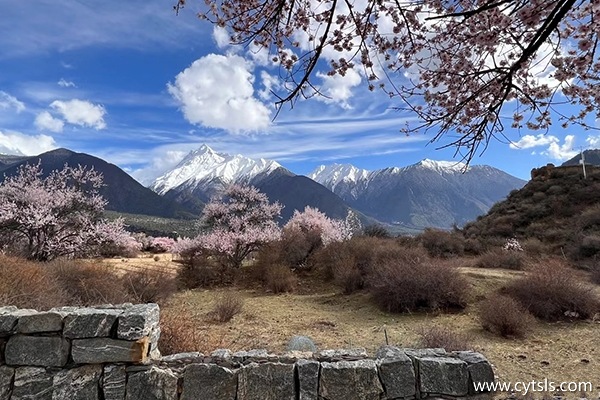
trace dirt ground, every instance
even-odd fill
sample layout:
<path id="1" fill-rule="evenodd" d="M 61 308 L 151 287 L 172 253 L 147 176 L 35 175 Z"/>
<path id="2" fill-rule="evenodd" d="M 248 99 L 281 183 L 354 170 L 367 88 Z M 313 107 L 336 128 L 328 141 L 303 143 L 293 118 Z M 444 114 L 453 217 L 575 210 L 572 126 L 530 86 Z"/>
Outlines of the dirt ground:
<path id="1" fill-rule="evenodd" d="M 502 339 L 482 330 L 477 320 L 477 305 L 488 293 L 499 288 L 509 280 L 520 276 L 524 272 L 466 267 L 460 267 L 461 272 L 467 276 L 471 284 L 471 305 L 461 313 L 447 314 L 436 313 L 392 314 L 380 311 L 364 292 L 344 296 L 335 286 L 312 279 L 301 279 L 296 293 L 275 295 L 267 293 L 261 288 L 235 288 L 244 299 L 243 311 L 227 323 L 216 323 L 208 317 L 216 298 L 228 289 L 200 289 L 177 293 L 163 311 L 191 319 L 203 337 L 194 350 L 208 352 L 218 348 L 228 348 L 234 351 L 262 348 L 281 353 L 292 335 L 305 335 L 311 337 L 320 349 L 363 347 L 372 353 L 385 342 L 386 332 L 389 344 L 405 347 L 417 346 L 419 330 L 435 325 L 449 328 L 467 336 L 473 349 L 482 352 L 493 365 L 498 379 L 502 381 L 527 381 L 547 379 L 554 382 L 573 381 L 590 381 L 595 385 L 596 397 L 600 390 L 600 321 L 546 323 L 537 321 L 532 335 L 525 339 Z M 117 268 L 128 270 L 151 267 L 175 270 L 179 265 L 171 261 L 170 255 L 159 255 L 159 261 L 147 258 L 108 261 Z"/>

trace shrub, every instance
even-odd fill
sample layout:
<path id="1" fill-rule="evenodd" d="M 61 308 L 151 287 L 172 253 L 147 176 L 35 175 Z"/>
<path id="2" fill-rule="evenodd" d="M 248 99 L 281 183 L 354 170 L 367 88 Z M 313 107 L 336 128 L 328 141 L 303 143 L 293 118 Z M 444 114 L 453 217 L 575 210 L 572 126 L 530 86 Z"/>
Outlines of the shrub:
<path id="1" fill-rule="evenodd" d="M 484 329 L 491 332 L 506 338 L 511 337 L 521 338 L 526 336 L 530 332 L 535 321 L 532 315 L 519 303 L 510 297 L 494 294 L 480 304 L 479 313 L 479 319 Z"/>
<path id="2" fill-rule="evenodd" d="M 211 315 L 215 320 L 222 323 L 230 321 L 233 317 L 241 312 L 243 307 L 243 298 L 238 294 L 232 291 L 227 291 L 217 298 L 213 309 Z"/>
<path id="3" fill-rule="evenodd" d="M 585 258 L 595 256 L 600 250 L 600 235 L 590 235 L 583 237 L 579 247 L 579 252 L 580 256 Z"/>
<path id="4" fill-rule="evenodd" d="M 590 276 L 590 278 L 592 282 L 600 285 L 600 265 L 596 265 L 591 271 Z"/>
<path id="5" fill-rule="evenodd" d="M 549 321 L 575 318 L 586 319 L 594 315 L 599 309 L 600 303 L 592 288 L 576 278 L 572 270 L 556 260 L 548 260 L 534 268 L 525 276 L 511 283 L 506 289 L 506 293 L 517 301 L 531 313 L 538 318 Z"/>
<path id="6" fill-rule="evenodd" d="M 154 253 L 163 253 L 172 251 L 172 250 L 176 243 L 174 239 L 167 237 L 154 237 L 151 242 L 148 250 Z"/>
<path id="7" fill-rule="evenodd" d="M 402 260 L 396 261 L 389 260 L 375 267 L 369 278 L 369 285 L 371 293 L 376 303 L 384 310 L 390 312 L 409 312 L 421 309 L 427 309 L 431 310 L 464 308 L 466 304 L 466 297 L 468 284 L 462 275 L 455 268 L 447 266 L 439 266 L 430 262 L 425 262 L 417 260 L 409 261 Z"/>
<path id="8" fill-rule="evenodd" d="M 423 348 L 442 348 L 449 352 L 454 351 L 469 350 L 471 347 L 469 338 L 465 335 L 457 332 L 447 327 L 429 326 L 431 327 L 423 327 L 418 330 L 419 340 L 419 346 Z"/>
<path id="9" fill-rule="evenodd" d="M 168 271 L 159 269 L 145 268 L 143 270 L 132 272 L 128 272 L 123 278 L 124 283 L 129 296 L 130 301 L 136 303 L 162 303 L 177 291 L 177 282 L 175 276 Z"/>
<path id="10" fill-rule="evenodd" d="M 541 241 L 538 238 L 532 237 L 527 239 L 523 242 L 523 246 L 524 250 L 527 255 L 537 257 L 546 254 L 548 250 L 547 246 Z"/>
<path id="11" fill-rule="evenodd" d="M 204 351 L 198 346 L 203 342 L 205 333 L 198 329 L 198 325 L 194 323 L 194 318 L 182 318 L 182 314 L 193 314 L 190 310 L 175 312 L 168 308 L 161 309 L 160 322 L 160 326 L 161 332 L 158 344 L 161 354 L 166 355 L 192 351 Z"/>
<path id="12" fill-rule="evenodd" d="M 292 271 L 287 266 L 280 264 L 273 264 L 265 270 L 263 281 L 265 288 L 276 294 L 280 293 L 293 291 L 296 285 L 296 278 Z"/>
<path id="13" fill-rule="evenodd" d="M 370 237 L 383 238 L 388 238 L 391 236 L 387 229 L 382 225 L 380 224 L 375 224 L 367 226 L 363 229 L 362 235 Z"/>
<path id="14" fill-rule="evenodd" d="M 473 238 L 469 238 L 464 240 L 464 253 L 471 255 L 480 255 L 485 251 L 485 247 L 482 242 L 478 239 Z"/>
<path id="15" fill-rule="evenodd" d="M 430 256 L 445 258 L 462 255 L 464 252 L 464 246 L 463 239 L 457 234 L 435 229 L 428 228 L 418 237 Z"/>
<path id="16" fill-rule="evenodd" d="M 482 268 L 499 268 L 513 270 L 519 270 L 523 269 L 525 258 L 522 252 L 501 250 L 490 250 L 479 257 L 476 262 L 476 266 Z"/>
<path id="17" fill-rule="evenodd" d="M 0 306 L 9 305 L 13 305 L 22 308 L 33 308 L 39 310 L 43 310 L 58 306 L 68 304 L 68 298 L 62 287 L 52 275 L 47 272 L 46 266 L 19 258 L 5 256 L 0 253 Z"/>

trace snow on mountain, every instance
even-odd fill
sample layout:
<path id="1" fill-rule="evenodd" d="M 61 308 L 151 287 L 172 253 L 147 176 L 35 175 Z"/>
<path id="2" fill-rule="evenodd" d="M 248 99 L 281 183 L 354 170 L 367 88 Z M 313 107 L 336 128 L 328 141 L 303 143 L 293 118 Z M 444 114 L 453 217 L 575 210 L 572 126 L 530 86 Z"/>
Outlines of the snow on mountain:
<path id="1" fill-rule="evenodd" d="M 419 167 L 428 169 L 436 171 L 442 173 L 462 173 L 468 171 L 467 165 L 461 162 L 451 161 L 439 161 L 428 159 L 424 159 L 418 163 L 408 167 Z"/>
<path id="2" fill-rule="evenodd" d="M 232 155 L 216 152 L 207 145 L 202 145 L 199 149 L 192 151 L 174 168 L 155 180 L 149 188 L 162 195 L 175 188 L 183 186 L 190 187 L 196 186 L 202 182 L 209 182 L 217 180 L 225 184 L 233 183 L 240 180 L 248 180 L 262 173 L 269 173 L 283 166 L 274 161 L 263 159 L 254 159 L 239 155 Z"/>
<path id="3" fill-rule="evenodd" d="M 339 164 L 326 165 L 322 165 L 316 168 L 308 177 L 316 181 L 333 190 L 334 190 L 337 185 L 342 182 L 354 183 L 355 184 L 362 180 L 367 179 L 369 171 L 364 169 L 360 169 L 350 164 Z"/>

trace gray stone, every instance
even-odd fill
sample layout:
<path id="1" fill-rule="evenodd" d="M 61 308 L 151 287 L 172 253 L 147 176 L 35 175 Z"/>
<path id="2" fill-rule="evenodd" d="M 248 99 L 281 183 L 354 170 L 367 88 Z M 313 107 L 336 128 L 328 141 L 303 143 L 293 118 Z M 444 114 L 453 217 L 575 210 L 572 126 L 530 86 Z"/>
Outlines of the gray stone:
<path id="1" fill-rule="evenodd" d="M 146 371 L 129 374 L 126 387 L 126 400 L 176 400 L 178 395 L 177 390 L 178 379 L 176 375 L 169 370 L 160 369 L 154 366 L 150 370 Z"/>
<path id="2" fill-rule="evenodd" d="M 63 324 L 63 315 L 56 312 L 41 312 L 28 315 L 20 316 L 15 330 L 20 333 L 30 333 L 53 332 L 58 332 L 62 330 Z"/>
<path id="3" fill-rule="evenodd" d="M 340 399 L 349 400 L 379 400 L 384 391 L 378 376 L 378 372 L 374 360 L 367 360 L 347 361 L 341 361 L 333 363 L 325 362 L 321 363 L 321 371 L 319 389 L 320 398 L 324 400 L 336 400 Z"/>
<path id="4" fill-rule="evenodd" d="M 69 356 L 70 345 L 68 340 L 58 336 L 50 337 L 27 336 L 23 335 L 15 335 L 10 338 L 7 343 L 5 353 L 5 358 L 8 365 L 38 366 L 49 367 L 61 367 L 67 364 Z"/>
<path id="5" fill-rule="evenodd" d="M 11 389 L 15 372 L 14 369 L 6 366 L 0 366 L 0 399 L 9 399 L 10 397 Z"/>
<path id="6" fill-rule="evenodd" d="M 153 302 L 148 304 L 144 304 L 134 305 L 125 309 L 125 310 L 118 318 L 117 336 L 119 339 L 132 340 L 137 340 L 149 335 L 152 330 L 159 326 L 159 306 Z"/>
<path id="7" fill-rule="evenodd" d="M 4 354 L 5 352 L 6 343 L 6 339 L 2 338 L 0 338 L 0 366 L 5 364 Z"/>
<path id="8" fill-rule="evenodd" d="M 228 359 L 230 359 L 232 355 L 232 354 L 231 350 L 227 349 L 218 349 L 214 351 L 209 355 L 213 358 Z"/>
<path id="9" fill-rule="evenodd" d="M 13 332 L 17 324 L 19 317 L 34 314 L 38 312 L 36 310 L 26 309 L 17 309 L 14 307 L 11 306 L 7 307 L 2 307 L 2 311 L 0 311 L 0 334 L 4 334 L 6 333 Z"/>
<path id="10" fill-rule="evenodd" d="M 420 383 L 419 388 L 421 393 L 454 396 L 464 396 L 468 394 L 469 390 L 469 375 L 466 363 L 460 359 L 448 357 L 421 357 L 416 359 L 418 366 Z"/>
<path id="11" fill-rule="evenodd" d="M 52 400 L 53 384 L 53 374 L 49 372 L 44 368 L 34 367 L 22 367 L 15 370 L 13 389 L 11 400 Z"/>
<path id="12" fill-rule="evenodd" d="M 123 365 L 105 365 L 104 368 L 102 389 L 103 387 L 104 400 L 125 400 L 126 384 L 126 367 Z"/>
<path id="13" fill-rule="evenodd" d="M 181 400 L 195 400 L 199 399 L 208 400 L 235 400 L 237 389 L 237 374 L 229 369 L 212 364 L 193 364 L 186 367 L 183 376 L 183 390 L 181 396 Z"/>
<path id="14" fill-rule="evenodd" d="M 87 365 L 67 370 L 61 370 L 54 375 L 53 380 L 53 391 L 52 400 L 62 400 L 66 399 L 73 400 L 96 400 L 100 399 L 99 390 L 99 382 L 102 372 L 102 365 Z"/>
<path id="15" fill-rule="evenodd" d="M 84 308 L 71 313 L 65 317 L 63 331 L 63 335 L 68 338 L 83 338 L 110 337 L 111 331 L 116 322 L 117 318 L 122 311 L 120 310 Z"/>
<path id="16" fill-rule="evenodd" d="M 76 339 L 72 340 L 72 357 L 74 362 L 78 364 L 90 364 L 113 363 L 125 362 L 134 363 L 142 363 L 146 361 L 148 352 L 148 338 L 146 337 L 136 341 L 132 341 L 104 338 Z"/>
<path id="17" fill-rule="evenodd" d="M 233 353 L 231 357 L 233 361 L 241 363 L 249 359 L 258 360 L 267 360 L 273 356 L 269 354 L 267 350 L 263 349 L 253 349 L 248 351 L 240 351 Z"/>
<path id="18" fill-rule="evenodd" d="M 289 351 L 316 352 L 317 348 L 313 340 L 306 336 L 300 336 L 296 335 L 291 338 L 287 345 L 286 350 Z"/>
<path id="19" fill-rule="evenodd" d="M 379 372 L 379 376 L 385 391 L 386 397 L 390 399 L 412 397 L 416 395 L 416 379 L 414 367 L 411 358 L 408 357 L 403 350 L 392 346 L 383 346 L 376 353 L 376 361 Z"/>
<path id="20" fill-rule="evenodd" d="M 314 360 L 309 360 L 301 359 L 296 362 L 296 370 L 298 375 L 299 389 L 299 400 L 317 400 L 318 398 L 320 363 Z"/>
<path id="21" fill-rule="evenodd" d="M 150 350 L 153 351 L 158 349 L 158 342 L 160 338 L 161 331 L 160 326 L 156 326 L 155 328 L 151 330 L 149 334 L 150 346 Z"/>
<path id="22" fill-rule="evenodd" d="M 296 397 L 294 379 L 294 364 L 270 363 L 260 364 L 252 363 L 245 366 L 238 371 L 238 385 L 237 400 L 294 400 Z"/>
<path id="23" fill-rule="evenodd" d="M 354 348 L 352 349 L 337 349 L 323 350 L 317 353 L 317 359 L 324 361 L 331 361 L 354 360 L 367 359 L 368 355 L 365 348 Z"/>
<path id="24" fill-rule="evenodd" d="M 199 352 L 187 352 L 185 353 L 179 353 L 161 357 L 160 362 L 163 363 L 180 363 L 187 362 L 185 363 L 197 362 L 201 362 L 205 356 Z"/>
<path id="25" fill-rule="evenodd" d="M 486 382 L 491 383 L 495 381 L 493 370 L 489 362 L 482 354 L 471 351 L 461 351 L 452 353 L 456 356 L 467 363 L 467 368 L 470 376 L 469 389 L 470 394 L 480 393 L 481 391 L 476 391 L 474 383 L 482 383 Z"/>
<path id="26" fill-rule="evenodd" d="M 406 348 L 402 349 L 406 355 L 412 358 L 425 357 L 447 356 L 447 352 L 442 348 L 428 348 L 420 349 Z"/>

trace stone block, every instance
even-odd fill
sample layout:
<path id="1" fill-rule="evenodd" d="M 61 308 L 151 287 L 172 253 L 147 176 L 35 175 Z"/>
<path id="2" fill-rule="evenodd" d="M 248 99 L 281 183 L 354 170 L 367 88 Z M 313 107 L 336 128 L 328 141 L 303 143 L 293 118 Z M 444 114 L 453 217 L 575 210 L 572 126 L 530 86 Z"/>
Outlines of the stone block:
<path id="1" fill-rule="evenodd" d="M 384 346 L 377 351 L 376 356 L 376 362 L 379 372 L 379 376 L 385 391 L 386 398 L 390 399 L 399 398 L 408 398 L 416 396 L 416 376 L 412 360 L 407 356 L 403 350 L 392 346 Z"/>
<path id="2" fill-rule="evenodd" d="M 321 371 L 319 389 L 320 398 L 324 400 L 335 400 L 339 399 L 350 400 L 379 400 L 383 394 L 384 390 L 379 379 L 375 361 L 368 359 L 363 360 L 331 362 L 325 362 L 321 363 Z"/>
<path id="3" fill-rule="evenodd" d="M 318 400 L 319 377 L 320 369 L 320 364 L 318 361 L 312 360 L 299 359 L 296 363 L 296 372 L 298 376 L 299 388 L 299 400 Z"/>
<path id="4" fill-rule="evenodd" d="M 467 363 L 457 358 L 445 357 L 420 357 L 415 359 L 418 363 L 419 379 L 420 384 L 419 387 L 421 394 L 430 394 L 452 396 L 466 396 L 469 391 L 469 374 L 467 368 Z"/>
<path id="5" fill-rule="evenodd" d="M 104 368 L 102 389 L 103 387 L 104 400 L 124 400 L 126 391 L 126 367 L 123 365 L 105 365 Z"/>
<path id="6" fill-rule="evenodd" d="M 53 374 L 44 368 L 36 367 L 23 367 L 15 369 L 14 381 L 12 394 L 10 398 L 12 400 L 52 400 L 53 390 Z"/>
<path id="7" fill-rule="evenodd" d="M 51 312 L 41 312 L 20 316 L 15 330 L 20 333 L 26 333 L 61 332 L 63 325 L 63 315 L 59 313 L 50 311 Z"/>
<path id="8" fill-rule="evenodd" d="M 296 400 L 294 377 L 294 364 L 270 363 L 261 364 L 251 363 L 238 370 L 238 385 L 237 400 Z"/>
<path id="9" fill-rule="evenodd" d="M 0 399 L 9 399 L 12 387 L 13 380 L 15 372 L 13 368 L 5 366 L 0 366 Z"/>
<path id="10" fill-rule="evenodd" d="M 116 309 L 104 309 L 85 308 L 74 311 L 65 317 L 64 322 L 63 335 L 68 338 L 85 338 L 110 337 L 111 331 L 115 325 L 117 318 L 122 312 L 122 310 Z"/>
<path id="11" fill-rule="evenodd" d="M 469 394 L 481 393 L 475 389 L 474 383 L 482 383 L 486 382 L 491 383 L 495 381 L 493 370 L 489 362 L 482 354 L 471 351 L 460 351 L 452 353 L 458 358 L 466 362 L 470 378 L 469 387 Z"/>
<path id="12" fill-rule="evenodd" d="M 5 352 L 6 342 L 7 339 L 3 338 L 0 338 L 0 366 L 1 366 L 5 364 L 5 360 L 4 356 Z"/>
<path id="13" fill-rule="evenodd" d="M 30 309 L 18 309 L 12 306 L 0 308 L 0 335 L 6 334 L 15 330 L 19 317 L 34 314 L 38 312 Z"/>
<path id="14" fill-rule="evenodd" d="M 150 370 L 128 374 L 126 389 L 126 400 L 177 400 L 178 392 L 178 379 L 176 375 L 169 370 L 160 369 L 154 366 Z"/>
<path id="15" fill-rule="evenodd" d="M 118 339 L 133 340 L 137 340 L 150 335 L 151 331 L 159 326 L 159 306 L 153 303 L 129 306 L 118 318 L 117 335 Z"/>
<path id="16" fill-rule="evenodd" d="M 99 386 L 99 382 L 102 372 L 102 365 L 87 365 L 75 368 L 60 370 L 53 376 L 53 391 L 52 400 L 62 400 L 66 399 L 73 400 L 100 400 Z"/>
<path id="17" fill-rule="evenodd" d="M 183 376 L 183 389 L 180 400 L 195 400 L 199 399 L 208 400 L 236 400 L 236 395 L 238 382 L 236 373 L 229 369 L 212 364 L 193 364 L 186 367 Z"/>
<path id="18" fill-rule="evenodd" d="M 368 356 L 366 349 L 362 348 L 354 348 L 352 349 L 330 349 L 321 351 L 316 354 L 316 358 L 321 361 L 325 361 L 332 362 L 345 360 L 348 361 L 358 360 L 367 358 Z"/>
<path id="19" fill-rule="evenodd" d="M 17 335 L 10 337 L 6 345 L 5 354 L 6 364 L 11 365 L 54 367 L 61 367 L 67 364 L 69 358 L 70 344 L 68 340 L 58 336 L 45 337 L 37 336 Z"/>
<path id="20" fill-rule="evenodd" d="M 114 363 L 124 362 L 131 363 L 142 363 L 146 361 L 148 352 L 149 344 L 148 338 L 146 337 L 136 341 L 132 341 L 104 338 L 76 339 L 72 340 L 72 357 L 74 362 L 78 364 L 91 364 Z"/>

